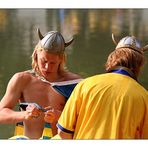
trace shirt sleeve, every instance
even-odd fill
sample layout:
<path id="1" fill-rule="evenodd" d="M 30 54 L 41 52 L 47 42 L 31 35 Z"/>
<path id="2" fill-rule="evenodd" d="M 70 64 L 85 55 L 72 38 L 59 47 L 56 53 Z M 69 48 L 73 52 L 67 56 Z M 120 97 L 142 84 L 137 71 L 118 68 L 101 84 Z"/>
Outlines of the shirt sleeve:
<path id="1" fill-rule="evenodd" d="M 64 132 L 68 133 L 72 133 L 73 135 L 76 125 L 76 123 L 78 116 L 81 105 L 82 100 L 81 93 L 81 83 L 82 85 L 81 81 L 75 88 L 72 93 L 66 104 L 62 113 L 58 121 L 57 126 L 58 128 Z"/>

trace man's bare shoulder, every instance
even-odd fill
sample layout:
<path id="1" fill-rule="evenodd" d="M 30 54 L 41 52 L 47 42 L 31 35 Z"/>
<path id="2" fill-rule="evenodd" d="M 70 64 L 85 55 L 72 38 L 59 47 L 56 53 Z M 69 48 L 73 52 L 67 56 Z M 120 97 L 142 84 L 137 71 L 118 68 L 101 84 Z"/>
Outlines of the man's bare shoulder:
<path id="1" fill-rule="evenodd" d="M 12 79 L 19 81 L 19 80 L 23 81 L 27 81 L 31 80 L 32 76 L 28 71 L 21 71 L 23 72 L 18 72 L 13 75 Z"/>

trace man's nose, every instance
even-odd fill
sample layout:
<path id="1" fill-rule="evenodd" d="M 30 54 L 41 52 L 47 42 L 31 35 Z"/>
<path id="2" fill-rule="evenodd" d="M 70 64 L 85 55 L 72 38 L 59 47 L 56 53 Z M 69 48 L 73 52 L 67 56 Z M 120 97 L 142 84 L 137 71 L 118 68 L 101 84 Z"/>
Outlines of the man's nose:
<path id="1" fill-rule="evenodd" d="M 47 62 L 45 65 L 45 69 L 48 69 L 49 68 L 49 64 Z"/>

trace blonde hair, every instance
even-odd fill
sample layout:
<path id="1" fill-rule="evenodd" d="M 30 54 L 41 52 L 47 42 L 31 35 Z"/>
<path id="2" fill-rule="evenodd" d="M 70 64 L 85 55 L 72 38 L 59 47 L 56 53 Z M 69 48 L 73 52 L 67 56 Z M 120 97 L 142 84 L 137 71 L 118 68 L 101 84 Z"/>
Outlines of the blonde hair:
<path id="1" fill-rule="evenodd" d="M 44 50 L 41 46 L 40 42 L 36 45 L 31 57 L 32 57 L 32 68 L 35 72 L 39 73 L 39 69 L 37 61 L 37 51 L 41 51 Z M 57 53 L 57 55 L 59 55 L 62 59 L 62 61 L 60 65 L 59 66 L 58 72 L 64 72 L 68 71 L 67 67 L 66 66 L 66 62 L 67 58 L 65 52 L 63 53 L 59 53 L 61 54 Z M 55 52 L 54 54 L 56 54 Z"/>
<path id="2" fill-rule="evenodd" d="M 139 75 L 141 68 L 144 64 L 145 62 L 145 58 L 143 53 L 140 53 L 129 48 L 120 48 L 116 50 L 115 50 L 111 53 L 110 54 L 108 57 L 107 61 L 105 65 L 106 71 L 107 72 L 111 71 L 112 69 L 118 66 L 122 66 L 130 69 L 136 76 L 137 77 Z"/>

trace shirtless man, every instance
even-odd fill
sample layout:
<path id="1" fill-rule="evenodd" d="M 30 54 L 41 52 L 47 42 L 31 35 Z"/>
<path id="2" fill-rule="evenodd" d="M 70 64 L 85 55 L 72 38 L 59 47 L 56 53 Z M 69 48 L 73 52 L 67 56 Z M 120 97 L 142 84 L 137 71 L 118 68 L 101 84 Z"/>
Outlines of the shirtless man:
<path id="1" fill-rule="evenodd" d="M 17 103 L 23 102 L 27 102 L 32 103 L 34 102 L 45 108 L 54 112 L 51 121 L 51 125 L 53 136 L 57 133 L 56 123 L 61 113 L 68 98 L 76 84 L 81 80 L 81 77 L 78 75 L 68 71 L 65 66 L 66 58 L 65 51 L 65 47 L 69 46 L 73 41 L 73 39 L 66 43 L 63 37 L 59 32 L 55 31 L 51 31 L 43 36 L 38 28 L 37 32 L 40 40 L 36 46 L 32 55 L 32 70 L 28 71 L 19 72 L 15 74 L 10 80 L 7 87 L 6 92 L 0 103 L 0 124 L 15 124 L 19 122 L 23 122 L 24 126 L 24 135 L 31 139 L 39 139 L 42 135 L 44 127 L 44 123 L 46 118 L 45 113 L 41 112 L 33 105 L 29 105 L 25 111 L 16 111 L 13 109 Z M 67 88 L 64 91 L 63 88 Z"/>

